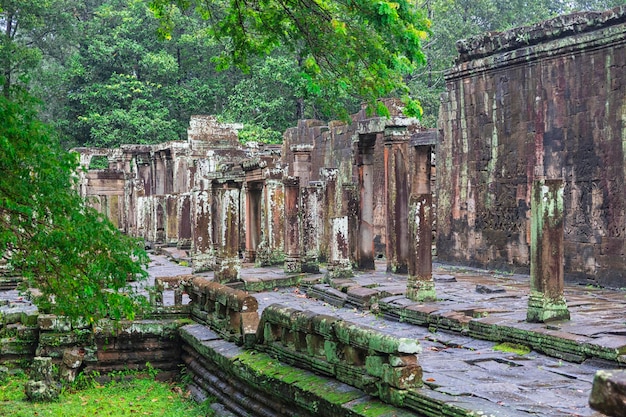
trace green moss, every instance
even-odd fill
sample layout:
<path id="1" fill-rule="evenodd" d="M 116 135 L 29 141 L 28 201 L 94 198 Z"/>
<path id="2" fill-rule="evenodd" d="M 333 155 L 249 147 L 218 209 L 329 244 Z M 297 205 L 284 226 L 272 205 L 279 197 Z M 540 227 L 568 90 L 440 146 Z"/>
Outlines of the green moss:
<path id="1" fill-rule="evenodd" d="M 332 382 L 325 378 L 303 370 L 280 363 L 279 361 L 265 354 L 252 351 L 245 351 L 235 357 L 239 362 L 247 367 L 258 377 L 263 379 L 279 381 L 304 391 L 315 395 L 332 404 L 343 404 L 363 395 L 357 390 L 340 391 L 331 386 Z"/>
<path id="2" fill-rule="evenodd" d="M 510 353 L 514 353 L 520 355 L 525 355 L 531 352 L 531 348 L 527 346 L 520 344 L 513 343 L 507 342 L 503 342 L 493 347 L 493 350 Z"/>
<path id="3" fill-rule="evenodd" d="M 352 408 L 357 414 L 367 417 L 373 417 L 385 415 L 395 415 L 392 413 L 397 412 L 397 408 L 377 401 L 371 401 L 369 402 L 361 403 L 356 405 Z"/>

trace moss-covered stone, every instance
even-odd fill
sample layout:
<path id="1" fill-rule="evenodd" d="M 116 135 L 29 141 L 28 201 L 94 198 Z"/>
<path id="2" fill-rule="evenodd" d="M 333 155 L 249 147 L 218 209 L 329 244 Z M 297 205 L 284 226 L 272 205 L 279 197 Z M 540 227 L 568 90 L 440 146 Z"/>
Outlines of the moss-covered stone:
<path id="1" fill-rule="evenodd" d="M 385 357 L 377 355 L 369 355 L 366 359 L 365 367 L 368 374 L 377 377 L 382 378 L 384 373 L 384 369 L 383 367 L 387 362 Z"/>
<path id="2" fill-rule="evenodd" d="M 531 352 L 531 350 L 528 346 L 520 344 L 513 343 L 507 342 L 503 342 L 493 347 L 493 350 L 511 353 L 514 353 L 518 355 L 525 355 Z"/>

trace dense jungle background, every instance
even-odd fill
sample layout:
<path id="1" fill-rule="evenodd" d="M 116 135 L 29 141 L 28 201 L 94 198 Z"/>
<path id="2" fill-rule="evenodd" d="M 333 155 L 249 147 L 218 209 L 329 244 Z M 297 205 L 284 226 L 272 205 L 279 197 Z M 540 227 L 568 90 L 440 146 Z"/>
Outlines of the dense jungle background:
<path id="1" fill-rule="evenodd" d="M 160 34 L 162 27 L 151 9 L 150 0 L 4 0 L 0 2 L 2 34 L 0 56 L 6 84 L 21 83 L 45 103 L 43 118 L 60 132 L 65 147 L 81 146 L 114 147 L 124 143 L 156 143 L 185 138 L 190 114 L 213 114 L 225 120 L 245 123 L 242 140 L 280 141 L 284 130 L 301 118 L 333 119 L 339 117 L 338 108 L 347 109 L 348 114 L 358 109 L 359 98 L 333 90 L 322 91 L 308 84 L 302 68 L 305 63 L 293 45 L 276 48 L 266 55 L 250 58 L 245 72 L 233 66 L 222 70 L 219 58 L 232 44 L 227 35 L 217 38 L 205 13 L 173 6 L 169 11 L 172 25 L 166 37 Z M 456 54 L 455 41 L 483 32 L 503 30 L 540 21 L 559 14 L 582 10 L 600 10 L 624 3 L 624 0 L 416 0 L 415 5 L 432 21 L 431 32 L 421 45 L 427 62 L 415 72 L 404 77 L 412 95 L 420 100 L 424 109 L 423 123 L 428 126 L 436 125 L 439 96 L 444 86 L 444 71 L 452 65 Z M 304 0 L 298 7 L 307 8 Z"/>

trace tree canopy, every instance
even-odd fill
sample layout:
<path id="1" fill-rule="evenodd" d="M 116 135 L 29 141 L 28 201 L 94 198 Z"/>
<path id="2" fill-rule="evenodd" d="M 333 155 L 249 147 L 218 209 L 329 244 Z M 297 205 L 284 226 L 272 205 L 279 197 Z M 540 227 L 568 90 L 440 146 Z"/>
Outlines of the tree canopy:
<path id="1" fill-rule="evenodd" d="M 406 0 L 274 0 L 222 1 L 166 0 L 151 0 L 151 8 L 162 21 L 161 34 L 169 38 L 172 29 L 174 5 L 184 9 L 192 7 L 208 22 L 209 33 L 224 46 L 221 53 L 211 58 L 221 69 L 234 65 L 247 73 L 250 69 L 250 56 L 268 55 L 280 48 L 285 48 L 294 53 L 300 65 L 301 75 L 306 81 L 307 93 L 318 94 L 325 90 L 330 95 L 354 95 L 372 104 L 376 99 L 397 93 L 404 97 L 407 107 L 405 111 L 411 115 L 421 115 L 419 104 L 410 98 L 404 77 L 426 62 L 421 43 L 428 37 L 430 22 L 421 10 Z"/>

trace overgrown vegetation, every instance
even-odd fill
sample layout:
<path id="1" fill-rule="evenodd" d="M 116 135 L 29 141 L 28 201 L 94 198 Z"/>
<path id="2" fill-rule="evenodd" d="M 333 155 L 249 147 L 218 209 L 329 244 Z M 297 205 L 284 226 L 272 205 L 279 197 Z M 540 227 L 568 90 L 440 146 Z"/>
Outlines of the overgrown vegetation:
<path id="1" fill-rule="evenodd" d="M 41 311 L 54 313 L 75 319 L 81 317 L 91 323 L 106 316 L 113 319 L 132 318 L 146 300 L 132 291 L 128 281 L 146 277 L 147 254 L 135 240 L 119 232 L 107 218 L 85 204 L 75 188 L 77 157 L 62 149 L 53 130 L 37 120 L 36 103 L 18 86 L 0 97 L 0 257 L 5 258 L 25 279 L 22 289 L 37 288 L 31 295 Z"/>
<path id="2" fill-rule="evenodd" d="M 362 100 L 372 103 L 377 97 L 393 95 L 419 100 L 424 110 L 423 123 L 435 127 L 440 95 L 444 88 L 444 71 L 454 64 L 456 40 L 488 31 L 497 31 L 531 23 L 576 10 L 597 10 L 623 4 L 623 0 L 535 0 L 529 3 L 510 0 L 484 0 L 352 1 L 338 0 L 295 3 L 271 0 L 259 7 L 259 1 L 233 2 L 181 0 L 14 0 L 1 2 L 3 21 L 2 35 L 10 33 L 0 48 L 0 58 L 8 84 L 23 83 L 47 103 L 43 116 L 62 132 L 65 146 L 115 147 L 122 143 L 155 143 L 184 138 L 191 114 L 210 114 L 245 124 L 247 133 L 257 141 L 279 141 L 285 129 L 295 125 L 299 117 L 332 120 L 358 110 Z M 416 102 L 410 102 L 414 112 L 420 112 Z"/>
<path id="3" fill-rule="evenodd" d="M 112 375 L 111 381 L 101 385 L 92 378 L 81 374 L 74 385 L 63 389 L 58 401 L 47 403 L 32 403 L 25 400 L 24 385 L 28 378 L 24 373 L 18 373 L 0 384 L 0 415 L 16 417 L 49 416 L 67 417 L 80 416 L 142 416 L 181 417 L 210 416 L 214 415 L 209 402 L 199 404 L 190 399 L 189 395 L 181 385 L 155 381 L 150 375 L 141 378 L 141 374 L 125 372 Z"/>

